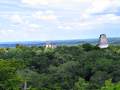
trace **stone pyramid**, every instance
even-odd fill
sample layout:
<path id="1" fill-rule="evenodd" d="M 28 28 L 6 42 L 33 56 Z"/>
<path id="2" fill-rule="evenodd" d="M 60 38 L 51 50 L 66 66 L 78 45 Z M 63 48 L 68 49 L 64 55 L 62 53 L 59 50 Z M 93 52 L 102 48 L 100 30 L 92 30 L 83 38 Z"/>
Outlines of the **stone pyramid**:
<path id="1" fill-rule="evenodd" d="M 107 48 L 109 46 L 108 41 L 108 40 L 105 34 L 101 34 L 99 38 L 99 42 L 98 47 L 101 48 Z"/>

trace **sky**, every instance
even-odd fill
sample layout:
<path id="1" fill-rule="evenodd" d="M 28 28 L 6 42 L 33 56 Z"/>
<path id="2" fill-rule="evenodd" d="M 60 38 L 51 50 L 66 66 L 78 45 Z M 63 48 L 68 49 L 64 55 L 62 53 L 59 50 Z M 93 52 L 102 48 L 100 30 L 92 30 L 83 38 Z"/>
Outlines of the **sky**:
<path id="1" fill-rule="evenodd" d="M 100 34 L 106 34 L 108 38 L 109 37 L 120 37 L 120 0 L 0 0 L 0 42 L 17 41 L 36 41 L 57 40 L 64 40 L 77 39 L 81 39 L 98 38 Z"/>

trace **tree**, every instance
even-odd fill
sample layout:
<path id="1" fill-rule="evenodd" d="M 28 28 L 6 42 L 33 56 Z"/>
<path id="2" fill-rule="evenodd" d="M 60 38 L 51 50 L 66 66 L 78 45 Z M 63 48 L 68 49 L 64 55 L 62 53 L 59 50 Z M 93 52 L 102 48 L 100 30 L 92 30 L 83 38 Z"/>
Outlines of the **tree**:
<path id="1" fill-rule="evenodd" d="M 120 90 L 120 82 L 116 83 L 113 84 L 111 81 L 112 80 L 107 80 L 106 79 L 105 84 L 100 90 Z"/>
<path id="2" fill-rule="evenodd" d="M 22 88 L 23 90 L 27 90 L 30 89 L 31 90 L 31 89 L 33 85 L 27 83 L 33 83 L 32 79 L 34 79 L 32 78 L 36 79 L 34 78 L 39 79 L 37 78 L 38 74 L 37 73 L 29 69 L 25 68 L 25 69 L 20 70 L 17 72 L 21 78 L 22 83 L 23 87 Z M 32 77 L 35 76 L 37 77 Z M 34 83 L 35 83 L 35 82 L 34 81 Z"/>
<path id="3" fill-rule="evenodd" d="M 84 80 L 85 79 L 79 78 L 79 80 L 75 83 L 74 90 L 88 90 L 89 84 L 89 83 Z"/>
<path id="4" fill-rule="evenodd" d="M 89 44 L 90 43 L 86 43 L 82 45 L 82 46 L 85 51 L 88 51 L 93 50 L 93 45 Z"/>
<path id="5" fill-rule="evenodd" d="M 14 60 L 0 60 L 0 89 L 3 90 L 19 90 L 20 88 L 21 83 L 21 79 L 17 73 L 16 74 L 17 70 L 18 70 L 22 68 L 23 67 L 21 62 L 20 64 L 18 61 Z"/>

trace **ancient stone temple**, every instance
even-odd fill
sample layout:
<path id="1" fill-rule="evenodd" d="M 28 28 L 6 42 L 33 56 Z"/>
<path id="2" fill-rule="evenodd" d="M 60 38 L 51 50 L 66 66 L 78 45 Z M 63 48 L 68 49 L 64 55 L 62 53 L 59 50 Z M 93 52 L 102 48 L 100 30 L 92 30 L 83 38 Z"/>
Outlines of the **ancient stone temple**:
<path id="1" fill-rule="evenodd" d="M 107 38 L 105 34 L 101 34 L 99 40 L 99 42 L 98 47 L 101 48 L 107 48 L 109 46 Z"/>
<path id="2" fill-rule="evenodd" d="M 56 48 L 56 45 L 50 42 L 46 42 L 46 43 L 45 47 L 48 48 Z"/>

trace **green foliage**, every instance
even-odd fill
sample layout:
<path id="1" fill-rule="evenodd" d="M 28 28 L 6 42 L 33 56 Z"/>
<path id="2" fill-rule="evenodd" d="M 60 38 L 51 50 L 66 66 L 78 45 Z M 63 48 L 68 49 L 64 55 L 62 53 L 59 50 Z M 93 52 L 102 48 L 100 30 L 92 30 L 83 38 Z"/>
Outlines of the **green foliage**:
<path id="1" fill-rule="evenodd" d="M 83 49 L 86 51 L 94 50 L 93 49 L 94 47 L 90 44 L 88 43 L 86 43 L 82 45 Z"/>
<path id="2" fill-rule="evenodd" d="M 84 80 L 85 79 L 79 78 L 79 81 L 75 83 L 74 90 L 88 90 L 89 83 Z"/>
<path id="3" fill-rule="evenodd" d="M 0 62 L 0 89 L 3 90 L 19 90 L 20 87 L 19 86 L 21 83 L 21 77 L 20 79 L 19 75 L 17 75 L 16 71 L 22 68 L 21 67 L 19 64 L 20 64 L 20 63 L 14 60 L 8 60 L 6 61 L 1 59 Z"/>
<path id="4" fill-rule="evenodd" d="M 22 90 L 23 88 L 29 90 L 120 90 L 120 60 L 120 46 L 110 46 L 109 48 L 105 49 L 100 49 L 95 46 L 88 44 L 82 44 L 84 45 L 74 46 L 60 46 L 56 48 L 52 49 L 52 48 L 39 47 L 33 46 L 35 47 L 29 47 L 18 45 L 14 48 L 1 48 L 0 51 L 0 90 Z M 111 78 L 113 80 L 112 81 L 107 79 Z"/>
<path id="5" fill-rule="evenodd" d="M 120 90 L 120 82 L 118 83 L 113 84 L 111 81 L 112 80 L 107 80 L 106 79 L 105 84 L 100 90 Z"/>

